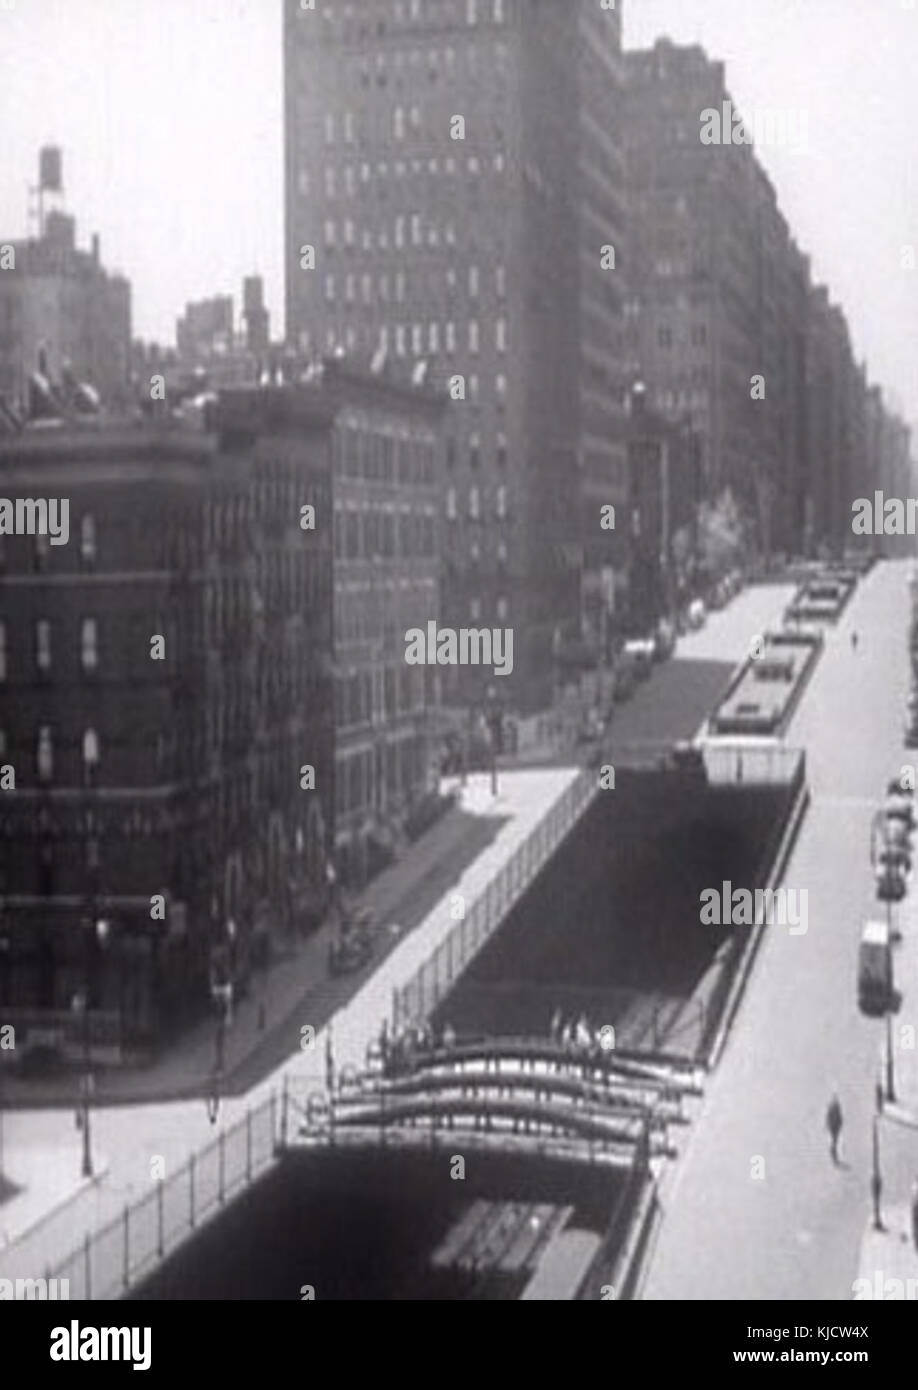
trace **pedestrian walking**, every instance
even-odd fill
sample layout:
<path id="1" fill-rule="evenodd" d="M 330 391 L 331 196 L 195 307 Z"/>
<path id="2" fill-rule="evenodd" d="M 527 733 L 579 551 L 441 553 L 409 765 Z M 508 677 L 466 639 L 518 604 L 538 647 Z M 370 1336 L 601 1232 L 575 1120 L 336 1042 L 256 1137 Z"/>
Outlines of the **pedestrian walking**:
<path id="1" fill-rule="evenodd" d="M 856 652 L 858 644 L 858 634 L 856 630 L 853 630 L 851 634 L 851 642 L 852 652 Z"/>
<path id="2" fill-rule="evenodd" d="M 842 1108 L 837 1094 L 833 1094 L 826 1112 L 826 1126 L 830 1136 L 830 1153 L 833 1163 L 838 1164 L 838 1146 L 843 1123 L 843 1117 Z"/>

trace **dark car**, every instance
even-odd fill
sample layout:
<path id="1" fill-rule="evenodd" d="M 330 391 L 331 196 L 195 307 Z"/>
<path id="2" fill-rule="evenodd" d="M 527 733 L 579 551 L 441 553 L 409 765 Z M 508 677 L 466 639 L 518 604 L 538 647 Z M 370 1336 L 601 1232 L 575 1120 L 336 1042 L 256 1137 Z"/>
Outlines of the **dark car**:
<path id="1" fill-rule="evenodd" d="M 882 902 L 900 902 L 906 895 L 907 887 L 904 875 L 900 872 L 884 866 L 877 875 L 876 888 L 878 900 Z"/>

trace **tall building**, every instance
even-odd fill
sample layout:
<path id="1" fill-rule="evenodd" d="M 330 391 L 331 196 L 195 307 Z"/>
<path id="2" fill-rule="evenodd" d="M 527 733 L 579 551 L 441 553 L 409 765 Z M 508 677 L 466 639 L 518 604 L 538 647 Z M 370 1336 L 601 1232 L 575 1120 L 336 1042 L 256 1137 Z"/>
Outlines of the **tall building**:
<path id="1" fill-rule="evenodd" d="M 627 52 L 627 137 L 633 251 L 629 263 L 626 341 L 629 370 L 646 383 L 652 406 L 674 421 L 688 420 L 699 442 L 705 487 L 711 496 L 729 486 L 743 505 L 750 530 L 761 550 L 796 547 L 802 535 L 804 502 L 792 481 L 801 472 L 806 449 L 806 414 L 802 384 L 805 366 L 807 263 L 791 239 L 772 187 L 750 144 L 733 142 L 731 121 L 717 144 L 701 140 L 704 112 L 733 110 L 722 63 L 709 60 L 703 49 L 659 39 L 653 49 Z M 764 379 L 764 399 L 753 398 L 753 377 Z"/>
<path id="2" fill-rule="evenodd" d="M 59 210 L 50 210 L 44 218 L 40 236 L 7 243 L 0 232 L 0 393 L 0 397 L 25 414 L 29 410 L 29 380 L 37 372 L 55 386 L 69 378 L 92 385 L 106 403 L 123 403 L 128 394 L 131 344 L 131 290 L 125 277 L 107 272 L 102 265 L 99 236 L 93 237 L 90 251 L 77 249 L 75 219 Z"/>
<path id="3" fill-rule="evenodd" d="M 309 762 L 333 802 L 331 691 L 331 541 L 327 535 L 303 546 L 299 520 L 302 502 L 329 511 L 328 423 L 310 470 L 291 471 L 276 452 L 255 467 L 228 430 L 221 449 L 213 436 L 168 426 L 132 427 L 115 422 L 95 428 L 26 429 L 0 441 L 0 490 L 6 499 L 67 499 L 70 534 L 59 546 L 35 528 L 3 537 L 0 618 L 0 761 L 11 772 L 0 791 L 0 834 L 5 845 L 0 922 L 0 998 L 7 1020 L 23 1024 L 23 1046 L 37 1018 L 66 1045 L 74 1027 L 73 1000 L 87 995 L 94 1041 L 118 1049 L 150 1046 L 169 1028 L 208 1008 L 214 979 L 244 983 L 268 931 L 294 927 L 324 890 L 326 848 L 319 798 L 301 790 L 301 767 Z"/>
<path id="4" fill-rule="evenodd" d="M 295 480 L 307 461 L 321 421 L 331 431 L 330 500 L 315 513 L 315 530 L 298 534 L 301 547 L 333 543 L 334 801 L 323 800 L 324 813 L 333 818 L 332 840 L 337 868 L 345 883 L 360 885 L 390 855 L 412 811 L 433 787 L 431 770 L 437 732 L 438 668 L 405 664 L 406 633 L 438 613 L 444 398 L 432 391 L 358 369 L 354 363 L 328 360 L 311 373 L 310 383 L 223 393 L 219 407 L 224 429 L 252 432 L 255 468 L 283 460 Z M 287 664 L 282 643 L 271 641 L 269 658 Z"/>
<path id="5" fill-rule="evenodd" d="M 504 703 L 525 712 L 545 704 L 551 696 L 553 654 L 567 635 L 580 638 L 582 600 L 584 476 L 591 475 L 600 497 L 625 481 L 625 449 L 613 436 L 623 405 L 615 270 L 603 269 L 604 249 L 622 247 L 624 174 L 620 141 L 620 14 L 583 0 L 558 5 L 516 0 L 381 0 L 372 6 L 320 3 L 312 12 L 289 0 L 285 6 L 286 161 L 286 290 L 288 335 L 299 350 L 320 356 L 335 351 L 386 356 L 451 389 L 443 499 L 444 519 L 442 611 L 428 615 L 450 626 L 513 627 L 515 655 Z M 482 700 L 493 673 L 473 668 L 450 669 L 444 699 L 462 705 Z"/>

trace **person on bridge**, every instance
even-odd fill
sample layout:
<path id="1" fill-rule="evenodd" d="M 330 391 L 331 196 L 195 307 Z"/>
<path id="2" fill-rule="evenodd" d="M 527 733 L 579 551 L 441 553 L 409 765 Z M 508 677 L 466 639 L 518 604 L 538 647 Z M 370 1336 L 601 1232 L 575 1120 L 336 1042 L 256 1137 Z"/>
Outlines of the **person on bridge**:
<path id="1" fill-rule="evenodd" d="M 448 1021 L 444 1026 L 442 1032 L 442 1043 L 445 1049 L 449 1049 L 454 1048 L 456 1041 L 456 1031 Z"/>
<path id="2" fill-rule="evenodd" d="M 843 1123 L 843 1115 L 841 1105 L 837 1094 L 833 1093 L 826 1114 L 826 1124 L 830 1137 L 830 1153 L 833 1163 L 837 1164 L 839 1160 L 838 1155 L 838 1146 Z"/>
<path id="3" fill-rule="evenodd" d="M 563 1016 L 560 1007 L 557 1007 L 552 1016 L 550 1026 L 550 1036 L 552 1041 L 557 1042 L 560 1038 L 563 1020 Z"/>

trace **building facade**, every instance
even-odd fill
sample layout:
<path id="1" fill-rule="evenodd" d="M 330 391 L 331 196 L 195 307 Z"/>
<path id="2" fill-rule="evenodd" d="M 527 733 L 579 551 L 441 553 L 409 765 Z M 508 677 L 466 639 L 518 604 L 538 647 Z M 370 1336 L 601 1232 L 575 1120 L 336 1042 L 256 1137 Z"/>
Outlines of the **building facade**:
<path id="1" fill-rule="evenodd" d="M 311 373 L 310 383 L 223 394 L 220 412 L 257 424 L 255 459 L 285 450 L 295 471 L 304 466 L 318 421 L 325 421 L 331 480 L 330 503 L 318 510 L 306 543 L 333 546 L 334 799 L 323 803 L 323 815 L 330 820 L 336 870 L 346 884 L 360 885 L 391 855 L 414 808 L 434 787 L 432 768 L 438 730 L 439 679 L 442 669 L 406 663 L 406 632 L 436 619 L 440 611 L 439 567 L 445 399 L 432 391 L 359 369 L 349 362 L 329 360 Z"/>
<path id="2" fill-rule="evenodd" d="M 222 450 L 213 437 L 174 428 L 27 429 L 0 443 L 0 489 L 6 498 L 67 498 L 70 518 L 69 543 L 56 547 L 40 534 L 5 536 L 0 587 L 0 746 L 15 783 L 0 793 L 5 855 L 0 960 L 0 1002 L 44 1014 L 66 1033 L 73 1000 L 81 994 L 111 1044 L 150 1047 L 164 1032 L 208 1008 L 214 981 L 244 987 L 267 929 L 295 926 L 302 896 L 318 901 L 324 884 L 324 844 L 301 786 L 301 765 L 316 764 L 320 783 L 330 787 L 333 775 L 329 677 L 331 624 L 331 551 L 294 545 L 286 508 L 299 502 L 304 487 L 272 463 L 255 472 L 229 432 Z"/>
<path id="3" fill-rule="evenodd" d="M 310 13 L 291 0 L 285 6 L 287 334 L 303 353 L 380 353 L 451 391 L 443 498 L 443 624 L 514 628 L 515 664 L 506 703 L 536 709 L 551 697 L 553 652 L 566 629 L 580 636 L 583 558 L 580 501 L 585 467 L 593 470 L 604 493 L 624 480 L 624 446 L 612 438 L 609 425 L 620 411 L 614 274 L 603 270 L 603 247 L 621 248 L 624 221 L 619 123 L 620 15 L 590 4 L 538 5 L 529 0 L 423 0 L 374 6 L 320 5 Z M 472 667 L 448 671 L 444 700 L 460 706 L 479 702 L 490 677 Z"/>
<path id="4" fill-rule="evenodd" d="M 94 235 L 90 252 L 77 249 L 74 218 L 55 210 L 47 213 L 40 237 L 6 243 L 0 233 L 0 246 L 12 256 L 0 256 L 6 268 L 0 269 L 0 393 L 17 411 L 28 411 L 30 379 L 36 372 L 57 386 L 69 377 L 92 385 L 106 401 L 124 403 L 129 389 L 131 341 L 131 291 L 127 279 L 102 268 L 99 237 Z"/>

